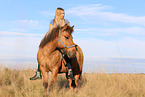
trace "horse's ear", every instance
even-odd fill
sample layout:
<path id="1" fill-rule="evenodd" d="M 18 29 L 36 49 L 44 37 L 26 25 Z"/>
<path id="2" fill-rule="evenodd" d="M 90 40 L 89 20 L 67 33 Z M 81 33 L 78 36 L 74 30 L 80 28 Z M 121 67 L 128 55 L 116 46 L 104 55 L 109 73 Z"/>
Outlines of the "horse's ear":
<path id="1" fill-rule="evenodd" d="M 71 28 L 73 29 L 74 28 L 74 24 Z"/>
<path id="2" fill-rule="evenodd" d="M 63 32 L 67 27 L 67 24 L 66 24 L 62 27 L 61 28 Z"/>

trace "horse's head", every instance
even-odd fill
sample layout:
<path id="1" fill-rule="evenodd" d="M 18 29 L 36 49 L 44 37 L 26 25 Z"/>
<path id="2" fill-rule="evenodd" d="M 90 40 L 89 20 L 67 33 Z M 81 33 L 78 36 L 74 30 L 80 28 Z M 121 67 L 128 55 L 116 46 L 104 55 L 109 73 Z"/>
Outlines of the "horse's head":
<path id="1" fill-rule="evenodd" d="M 71 58 L 75 57 L 76 53 L 76 46 L 73 42 L 72 31 L 73 33 L 73 28 L 74 26 L 71 27 L 67 25 L 64 26 L 60 28 L 62 29 L 59 31 L 59 38 L 57 42 L 57 47 L 63 50 L 65 54 L 67 54 L 68 57 Z"/>

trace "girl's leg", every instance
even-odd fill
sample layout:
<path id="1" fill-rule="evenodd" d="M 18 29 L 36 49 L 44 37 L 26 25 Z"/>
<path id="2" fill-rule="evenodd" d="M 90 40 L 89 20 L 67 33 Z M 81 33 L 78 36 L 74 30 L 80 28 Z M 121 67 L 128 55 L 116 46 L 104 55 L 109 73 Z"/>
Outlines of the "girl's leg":
<path id="1" fill-rule="evenodd" d="M 39 63 L 38 66 L 36 73 L 33 77 L 30 78 L 30 80 L 33 80 L 42 79 L 40 68 Z"/>

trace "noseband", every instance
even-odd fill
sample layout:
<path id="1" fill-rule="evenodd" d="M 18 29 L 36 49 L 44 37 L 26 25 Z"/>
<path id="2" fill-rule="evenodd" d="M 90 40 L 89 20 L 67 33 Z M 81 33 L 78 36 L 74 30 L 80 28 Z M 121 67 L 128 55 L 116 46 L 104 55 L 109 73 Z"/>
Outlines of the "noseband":
<path id="1" fill-rule="evenodd" d="M 66 47 L 64 43 L 62 42 L 61 38 L 60 34 L 61 36 L 61 29 L 59 29 L 59 38 L 57 42 L 57 46 L 59 41 L 60 41 L 65 49 L 64 48 L 64 52 L 65 54 L 66 50 L 72 47 L 76 47 L 78 45 L 73 45 Z"/>

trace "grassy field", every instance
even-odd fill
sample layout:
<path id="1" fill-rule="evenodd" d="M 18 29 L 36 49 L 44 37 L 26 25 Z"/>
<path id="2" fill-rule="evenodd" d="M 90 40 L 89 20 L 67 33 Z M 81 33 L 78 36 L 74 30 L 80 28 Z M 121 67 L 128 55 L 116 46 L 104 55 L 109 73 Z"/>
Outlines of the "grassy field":
<path id="1" fill-rule="evenodd" d="M 83 83 L 82 87 L 77 88 L 77 92 L 75 92 L 69 89 L 67 80 L 66 79 L 64 74 L 59 75 L 57 81 L 56 85 L 53 91 L 50 92 L 50 97 L 145 97 L 145 75 L 143 74 L 110 74 L 96 73 L 92 73 L 86 74 L 88 73 L 83 73 Z M 43 97 L 44 91 L 44 89 L 42 85 L 42 80 L 40 80 L 30 81 L 29 78 L 33 76 L 35 73 L 36 72 L 30 69 L 26 70 L 13 70 L 6 68 L 4 68 L 0 70 L 0 97 Z M 50 74 L 49 77 L 51 78 Z"/>

